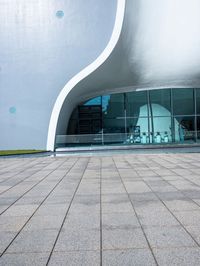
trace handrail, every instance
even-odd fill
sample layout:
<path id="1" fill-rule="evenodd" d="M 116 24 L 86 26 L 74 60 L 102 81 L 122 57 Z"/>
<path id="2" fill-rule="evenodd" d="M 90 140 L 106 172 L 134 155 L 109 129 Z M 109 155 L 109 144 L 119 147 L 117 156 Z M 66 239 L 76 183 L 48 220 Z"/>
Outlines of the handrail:
<path id="1" fill-rule="evenodd" d="M 194 142 L 195 138 L 199 133 L 200 136 L 200 131 L 176 131 L 172 133 L 171 131 L 163 131 L 159 132 L 144 132 L 136 133 L 138 132 L 122 133 L 105 133 L 103 132 L 95 134 L 91 134 L 69 135 L 56 135 L 56 147 L 61 147 L 70 145 L 96 145 L 94 144 L 100 145 L 119 144 L 123 145 L 148 144 L 160 144 L 160 143 L 164 144 L 175 143 Z"/>

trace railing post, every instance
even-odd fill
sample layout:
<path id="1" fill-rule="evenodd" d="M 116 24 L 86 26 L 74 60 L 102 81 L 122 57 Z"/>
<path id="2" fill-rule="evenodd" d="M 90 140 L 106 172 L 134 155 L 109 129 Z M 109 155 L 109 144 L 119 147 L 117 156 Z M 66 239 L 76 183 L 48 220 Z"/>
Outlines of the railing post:
<path id="1" fill-rule="evenodd" d="M 103 128 L 102 131 L 102 145 L 104 145 L 104 139 Z"/>

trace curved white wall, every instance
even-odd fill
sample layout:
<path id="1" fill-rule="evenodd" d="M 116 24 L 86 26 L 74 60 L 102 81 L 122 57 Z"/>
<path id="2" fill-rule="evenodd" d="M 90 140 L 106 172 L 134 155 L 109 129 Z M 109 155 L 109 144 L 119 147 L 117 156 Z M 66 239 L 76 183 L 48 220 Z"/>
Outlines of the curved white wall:
<path id="1" fill-rule="evenodd" d="M 96 59 L 102 52 L 109 41 L 114 27 L 117 3 L 117 0 L 89 0 L 85 1 L 81 0 L 0 0 L 0 94 L 0 149 L 46 149 L 47 136 L 48 132 L 49 122 L 53 107 L 60 92 L 66 83 L 76 74 Z"/>
<path id="2" fill-rule="evenodd" d="M 111 93 L 140 89 L 167 88 L 200 87 L 200 17 L 198 11 L 200 8 L 200 4 L 199 0 L 126 0 L 125 13 L 123 9 L 124 0 L 118 0 L 118 12 L 116 18 L 116 24 L 111 41 L 112 45 L 116 44 L 114 49 L 106 48 L 106 56 L 102 56 L 90 66 L 71 80 L 62 91 L 57 100 L 51 118 L 47 145 L 47 149 L 54 150 L 55 134 L 65 134 L 68 121 L 73 108 L 82 101 L 94 96 Z M 119 24 L 123 22 L 123 27 Z"/>
<path id="3" fill-rule="evenodd" d="M 53 149 L 55 134 L 65 133 L 69 117 L 74 107 L 80 102 L 96 95 L 139 89 L 178 87 L 200 87 L 200 18 L 199 14 L 200 6 L 199 0 L 103 0 L 50 0 L 0 0 L 0 40 L 0 126 L 0 149 L 18 149 L 33 148 L 42 149 L 46 148 Z M 113 29 L 115 22 L 119 24 L 123 22 L 121 34 Z M 93 66 L 85 69 L 76 81 L 73 77 L 92 62 Z M 123 6 L 126 1 L 125 11 L 121 8 L 116 15 L 117 4 Z M 65 84 L 74 88 L 68 91 L 67 96 Z M 105 48 L 104 57 L 97 58 Z M 64 11 L 63 16 L 57 15 L 57 11 Z M 115 41 L 111 42 L 109 50 L 107 45 L 110 39 Z M 48 136 L 48 145 L 46 146 Z"/>
<path id="4" fill-rule="evenodd" d="M 77 103 L 77 97 L 79 97 L 79 102 L 81 94 L 79 90 L 79 94 L 75 99 L 75 95 L 71 96 L 70 94 L 74 89 L 78 90 L 75 87 L 78 83 L 86 78 L 90 75 L 102 65 L 108 58 L 112 52 L 119 38 L 121 32 L 124 15 L 125 5 L 125 0 L 118 0 L 116 16 L 115 24 L 111 38 L 108 44 L 100 56 L 91 64 L 71 79 L 66 85 L 60 93 L 55 103 L 52 113 L 49 126 L 47 144 L 47 150 L 54 150 L 56 133 L 63 129 L 66 130 L 67 122 L 74 106 L 73 102 Z M 67 104 L 67 108 L 62 109 L 64 102 L 66 107 Z M 59 115 L 64 116 L 60 118 L 59 124 L 58 126 Z"/>

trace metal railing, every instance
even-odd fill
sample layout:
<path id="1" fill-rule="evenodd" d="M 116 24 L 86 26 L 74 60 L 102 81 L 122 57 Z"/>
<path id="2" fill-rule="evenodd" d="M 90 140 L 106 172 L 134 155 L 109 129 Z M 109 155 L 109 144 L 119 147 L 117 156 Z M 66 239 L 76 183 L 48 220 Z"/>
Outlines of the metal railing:
<path id="1" fill-rule="evenodd" d="M 174 132 L 170 132 L 164 131 L 166 132 L 157 132 L 151 133 L 153 132 L 127 133 L 106 133 L 92 134 L 70 135 L 56 135 L 56 148 L 68 146 L 105 145 L 133 145 L 142 144 L 146 145 L 151 144 L 159 144 L 182 143 L 189 143 L 197 141 L 198 136 L 200 139 L 200 131 L 188 131 L 182 132 L 178 131 Z"/>

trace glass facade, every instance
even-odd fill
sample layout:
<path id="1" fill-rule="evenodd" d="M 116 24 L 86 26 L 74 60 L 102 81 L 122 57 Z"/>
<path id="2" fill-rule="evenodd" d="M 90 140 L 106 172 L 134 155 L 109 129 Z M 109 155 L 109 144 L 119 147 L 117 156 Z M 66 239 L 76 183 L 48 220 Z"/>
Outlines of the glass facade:
<path id="1" fill-rule="evenodd" d="M 145 144 L 190 143 L 200 141 L 200 89 L 165 89 L 142 91 L 136 91 L 124 93 L 120 93 L 101 96 L 91 99 L 86 102 L 81 104 L 74 110 L 69 123 L 66 137 L 70 135 L 75 137 L 75 142 L 81 145 L 81 139 L 84 139 L 83 143 L 92 144 L 123 144 L 121 145 Z"/>

